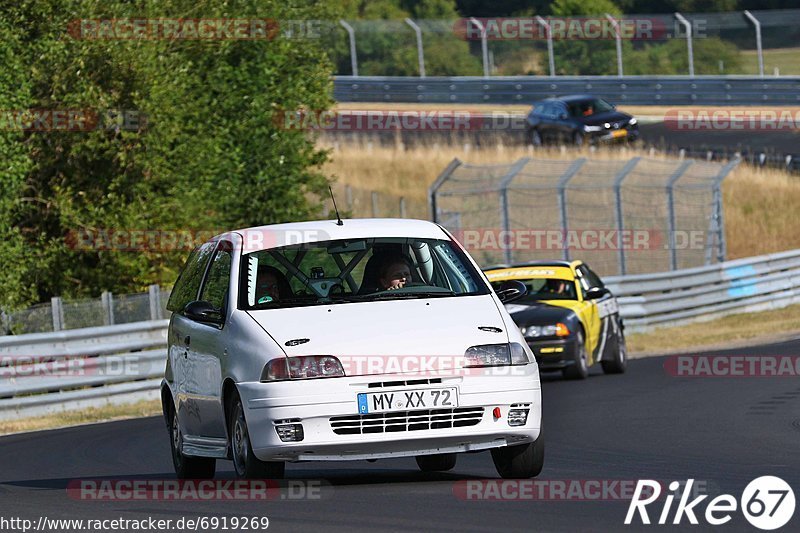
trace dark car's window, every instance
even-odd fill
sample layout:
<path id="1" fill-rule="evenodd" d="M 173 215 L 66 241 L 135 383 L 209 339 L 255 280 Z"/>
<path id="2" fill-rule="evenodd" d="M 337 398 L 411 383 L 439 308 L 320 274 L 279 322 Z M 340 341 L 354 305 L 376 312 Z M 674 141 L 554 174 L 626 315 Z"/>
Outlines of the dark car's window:
<path id="1" fill-rule="evenodd" d="M 578 118 L 585 117 L 600 113 L 611 111 L 614 109 L 612 105 L 600 98 L 592 98 L 594 99 L 589 99 L 572 102 L 569 105 L 569 115 Z"/>
<path id="2" fill-rule="evenodd" d="M 462 251 L 450 240 L 407 238 L 359 238 L 361 239 L 325 241 L 258 251 L 242 255 L 239 309 L 260 309 L 353 303 L 369 301 L 416 298 L 451 297 L 470 295 L 489 294 L 489 289 Z M 390 288 L 384 284 L 392 281 L 395 271 L 406 271 L 404 286 Z"/>
<path id="3" fill-rule="evenodd" d="M 216 242 L 207 242 L 194 249 L 184 266 L 172 291 L 167 306 L 168 310 L 175 313 L 181 312 L 188 303 L 196 299 L 208 260 L 215 246 Z"/>
<path id="4" fill-rule="evenodd" d="M 576 289 L 574 281 L 557 278 L 531 278 L 533 279 L 518 280 L 525 284 L 528 290 L 527 294 L 514 302 L 523 304 L 530 303 L 534 303 L 541 300 L 577 300 Z M 498 290 L 504 282 L 502 281 L 491 282 L 493 289 Z"/>
<path id="5" fill-rule="evenodd" d="M 229 245 L 228 247 L 218 249 L 213 258 L 201 293 L 200 299 L 208 302 L 218 309 L 223 309 L 228 290 L 231 270 L 232 258 Z"/>
<path id="6" fill-rule="evenodd" d="M 603 283 L 597 274 L 592 271 L 586 264 L 580 265 L 577 269 L 581 275 L 580 277 L 585 290 L 592 288 L 603 288 L 604 284 Z"/>

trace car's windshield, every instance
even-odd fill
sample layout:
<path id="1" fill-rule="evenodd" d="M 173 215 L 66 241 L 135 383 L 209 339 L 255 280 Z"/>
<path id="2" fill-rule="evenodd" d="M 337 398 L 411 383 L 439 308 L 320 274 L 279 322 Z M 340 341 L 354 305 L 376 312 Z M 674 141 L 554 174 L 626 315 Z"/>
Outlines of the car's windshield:
<path id="1" fill-rule="evenodd" d="M 544 300 L 573 300 L 577 299 L 575 283 L 571 280 L 556 278 L 534 278 L 518 280 L 526 285 L 528 291 L 525 296 L 514 302 L 524 304 Z M 499 289 L 503 282 L 501 281 L 496 281 L 491 283 L 495 291 Z"/>
<path id="2" fill-rule="evenodd" d="M 570 103 L 569 105 L 570 115 L 574 117 L 590 116 L 596 114 L 611 111 L 614 109 L 612 105 L 600 98 L 594 98 Z"/>
<path id="3" fill-rule="evenodd" d="M 450 241 L 433 239 L 399 238 L 370 238 L 317 242 L 260 251 L 244 254 L 241 269 L 239 307 L 243 309 L 265 309 L 397 299 L 443 297 L 488 294 L 489 290 L 463 252 Z"/>

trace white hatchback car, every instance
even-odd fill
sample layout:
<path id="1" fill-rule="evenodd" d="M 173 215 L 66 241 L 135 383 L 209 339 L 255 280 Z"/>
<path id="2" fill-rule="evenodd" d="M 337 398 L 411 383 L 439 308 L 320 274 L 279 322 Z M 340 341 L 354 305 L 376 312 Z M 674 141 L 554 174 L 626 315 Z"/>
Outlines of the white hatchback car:
<path id="1" fill-rule="evenodd" d="M 490 450 L 499 475 L 510 478 L 534 477 L 541 471 L 544 455 L 541 431 L 541 389 L 536 360 L 502 303 L 524 294 L 525 286 L 513 281 L 495 294 L 477 265 L 448 232 L 436 224 L 420 220 L 360 219 L 282 224 L 225 233 L 199 246 L 190 255 L 169 298 L 168 361 L 161 391 L 164 415 L 170 432 L 174 465 L 179 478 L 212 478 L 217 459 L 231 459 L 240 477 L 275 478 L 283 476 L 285 462 L 373 459 L 414 456 L 423 472 L 452 470 L 458 453 Z"/>

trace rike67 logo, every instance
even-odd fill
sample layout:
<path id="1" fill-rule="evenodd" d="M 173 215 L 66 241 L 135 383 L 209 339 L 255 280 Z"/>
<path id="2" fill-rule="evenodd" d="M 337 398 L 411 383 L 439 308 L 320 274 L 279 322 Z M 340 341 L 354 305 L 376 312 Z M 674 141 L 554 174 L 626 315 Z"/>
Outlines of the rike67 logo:
<path id="1" fill-rule="evenodd" d="M 744 490 L 739 500 L 729 494 L 718 495 L 706 503 L 705 511 L 701 513 L 701 504 L 709 495 L 700 495 L 690 500 L 694 479 L 688 479 L 685 485 L 677 481 L 671 482 L 668 487 L 670 491 L 663 500 L 663 506 L 657 517 L 657 524 L 680 524 L 684 518 L 691 524 L 698 525 L 698 514 L 710 525 L 722 525 L 730 522 L 738 507 L 752 526 L 762 530 L 775 530 L 787 524 L 793 516 L 795 508 L 795 495 L 790 485 L 780 478 L 773 476 L 762 476 L 750 482 Z M 662 494 L 661 484 L 654 480 L 639 480 L 624 521 L 626 525 L 631 525 L 637 515 L 642 524 L 651 525 L 651 519 L 647 507 L 661 498 Z M 676 496 L 679 500 L 673 515 L 672 506 Z M 657 511 L 658 504 L 653 506 L 650 510 Z M 685 486 L 679 495 L 680 486 Z"/>

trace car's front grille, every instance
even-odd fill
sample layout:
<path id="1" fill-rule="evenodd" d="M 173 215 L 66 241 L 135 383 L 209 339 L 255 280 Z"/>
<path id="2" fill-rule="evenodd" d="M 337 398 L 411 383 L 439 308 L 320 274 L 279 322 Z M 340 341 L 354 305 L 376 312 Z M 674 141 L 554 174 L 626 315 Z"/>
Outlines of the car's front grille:
<path id="1" fill-rule="evenodd" d="M 484 411 L 484 407 L 466 407 L 460 408 L 437 409 L 393 412 L 359 415 L 334 416 L 329 419 L 332 431 L 336 434 L 343 435 L 400 432 L 475 426 L 481 421 Z"/>

